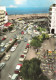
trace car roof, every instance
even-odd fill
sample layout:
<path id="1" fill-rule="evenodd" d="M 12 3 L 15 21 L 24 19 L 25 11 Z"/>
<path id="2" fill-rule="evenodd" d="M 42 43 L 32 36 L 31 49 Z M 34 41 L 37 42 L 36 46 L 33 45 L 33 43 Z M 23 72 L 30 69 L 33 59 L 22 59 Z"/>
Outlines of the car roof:
<path id="1" fill-rule="evenodd" d="M 17 74 L 13 74 L 12 78 L 10 78 L 14 80 L 18 75 L 19 74 Z"/>

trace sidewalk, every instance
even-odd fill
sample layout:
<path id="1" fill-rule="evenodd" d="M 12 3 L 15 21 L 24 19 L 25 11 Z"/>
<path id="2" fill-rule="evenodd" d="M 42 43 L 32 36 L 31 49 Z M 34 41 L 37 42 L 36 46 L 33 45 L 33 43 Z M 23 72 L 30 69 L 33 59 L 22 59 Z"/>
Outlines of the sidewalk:
<path id="1" fill-rule="evenodd" d="M 33 48 L 29 48 L 29 50 L 26 57 L 26 60 L 29 60 L 33 58 L 37 57 Z"/>

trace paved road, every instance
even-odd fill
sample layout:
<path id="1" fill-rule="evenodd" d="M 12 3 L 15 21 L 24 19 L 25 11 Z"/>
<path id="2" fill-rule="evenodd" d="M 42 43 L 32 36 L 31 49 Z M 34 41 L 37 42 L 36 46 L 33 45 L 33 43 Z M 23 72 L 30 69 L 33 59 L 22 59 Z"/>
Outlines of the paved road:
<path id="1" fill-rule="evenodd" d="M 19 30 L 14 32 L 13 33 L 9 32 L 6 33 L 7 37 L 7 39 L 2 42 L 6 43 L 9 42 L 9 39 L 14 37 L 15 34 L 18 34 L 18 36 L 20 31 Z"/>
<path id="2" fill-rule="evenodd" d="M 18 59 L 19 59 L 20 55 L 21 54 L 22 54 L 25 47 L 27 43 L 27 42 L 22 41 L 18 46 L 16 50 L 13 52 L 8 52 L 12 55 L 11 56 L 10 60 L 6 62 L 6 66 L 2 69 L 1 76 L 1 80 L 10 80 L 8 77 L 9 72 L 11 75 L 14 73 L 15 68 L 18 63 L 20 63 Z M 24 35 L 29 38 L 28 36 L 30 35 Z"/>

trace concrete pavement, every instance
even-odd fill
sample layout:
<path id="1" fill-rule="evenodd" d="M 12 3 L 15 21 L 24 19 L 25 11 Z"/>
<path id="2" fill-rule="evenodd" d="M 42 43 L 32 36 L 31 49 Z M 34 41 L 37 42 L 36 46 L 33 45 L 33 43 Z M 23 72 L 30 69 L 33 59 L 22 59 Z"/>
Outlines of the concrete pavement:
<path id="1" fill-rule="evenodd" d="M 11 75 L 14 73 L 15 68 L 18 63 L 20 63 L 22 62 L 19 62 L 19 58 L 22 53 L 23 55 L 23 51 L 27 43 L 28 42 L 21 41 L 20 45 L 19 43 L 17 49 L 13 52 L 9 52 L 11 56 L 12 57 L 8 60 L 10 61 L 5 62 L 6 64 L 4 68 L 2 69 L 1 76 L 1 80 L 10 80 L 8 76 L 9 72 Z M 29 38 L 27 34 L 26 37 L 28 37 Z"/>

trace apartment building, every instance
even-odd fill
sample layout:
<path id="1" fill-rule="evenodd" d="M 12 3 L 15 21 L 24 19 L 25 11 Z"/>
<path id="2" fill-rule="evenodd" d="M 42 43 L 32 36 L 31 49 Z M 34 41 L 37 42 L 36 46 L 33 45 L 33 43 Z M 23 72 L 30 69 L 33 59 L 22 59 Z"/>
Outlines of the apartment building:
<path id="1" fill-rule="evenodd" d="M 4 24 L 8 22 L 8 16 L 6 11 L 6 7 L 4 6 L 0 6 L 0 29 L 3 29 L 4 28 Z"/>
<path id="2" fill-rule="evenodd" d="M 54 4 L 50 6 L 49 11 L 49 25 L 50 33 L 55 34 L 56 34 L 56 4 Z"/>

